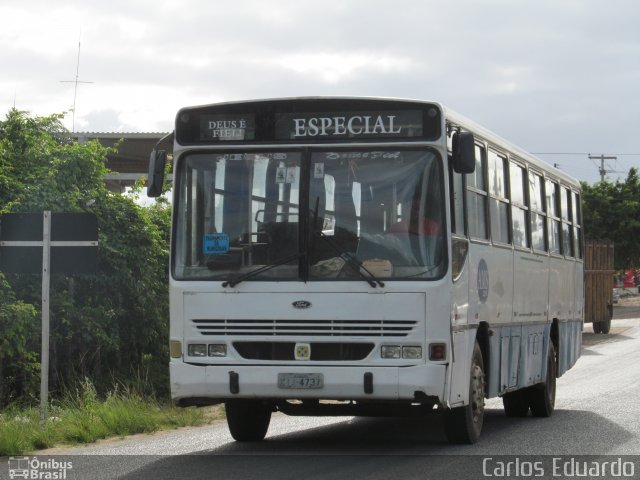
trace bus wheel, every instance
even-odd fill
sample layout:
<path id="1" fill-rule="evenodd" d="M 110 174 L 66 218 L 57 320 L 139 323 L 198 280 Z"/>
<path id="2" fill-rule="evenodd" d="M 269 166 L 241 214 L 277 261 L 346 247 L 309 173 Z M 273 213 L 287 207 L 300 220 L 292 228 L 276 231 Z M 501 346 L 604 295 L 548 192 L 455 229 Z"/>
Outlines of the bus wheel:
<path id="1" fill-rule="evenodd" d="M 469 402 L 466 406 L 454 408 L 444 413 L 445 430 L 448 440 L 452 443 L 462 443 L 473 444 L 478 440 L 482 428 L 484 415 L 485 383 L 485 378 L 482 353 L 477 342 L 476 342 L 473 353 L 470 372 Z"/>
<path id="2" fill-rule="evenodd" d="M 556 355 L 554 345 L 550 341 L 547 362 L 546 382 L 528 388 L 529 403 L 533 416 L 538 417 L 548 417 L 552 415 L 555 407 L 556 383 Z"/>
<path id="3" fill-rule="evenodd" d="M 529 402 L 523 390 L 519 390 L 507 393 L 502 396 L 503 404 L 506 416 L 511 417 L 525 417 L 529 410 Z"/>
<path id="4" fill-rule="evenodd" d="M 610 332 L 611 324 L 611 319 L 609 318 L 608 320 L 601 322 L 600 323 L 600 332 L 603 334 L 607 334 Z"/>
<path id="5" fill-rule="evenodd" d="M 254 400 L 230 400 L 225 403 L 226 416 L 229 429 L 232 436 L 236 441 L 260 441 L 264 439 L 268 429 L 271 417 L 271 409 L 262 402 Z"/>
<path id="6" fill-rule="evenodd" d="M 601 322 L 593 322 L 592 326 L 593 328 L 594 333 L 596 333 L 597 334 L 602 332 L 602 326 Z"/>

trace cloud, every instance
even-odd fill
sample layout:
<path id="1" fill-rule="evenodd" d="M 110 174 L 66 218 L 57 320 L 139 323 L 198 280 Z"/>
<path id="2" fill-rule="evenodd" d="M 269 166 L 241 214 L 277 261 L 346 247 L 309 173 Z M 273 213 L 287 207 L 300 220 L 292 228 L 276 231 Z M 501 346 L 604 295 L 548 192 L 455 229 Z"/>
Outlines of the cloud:
<path id="1" fill-rule="evenodd" d="M 14 105 L 41 115 L 70 109 L 75 85 L 59 81 L 75 79 L 79 38 L 82 44 L 78 79 L 95 83 L 77 85 L 76 124 L 89 130 L 124 131 L 170 131 L 176 111 L 182 106 L 232 100 L 309 95 L 355 95 L 418 98 L 440 101 L 530 150 L 595 151 L 640 151 L 634 126 L 640 125 L 640 68 L 639 3 L 633 0 L 619 0 L 615 7 L 597 0 L 538 1 L 408 0 L 364 0 L 311 2 L 296 0 L 189 0 L 164 2 L 117 0 L 106 2 L 90 0 L 27 0 L 0 5 L 3 28 L 0 32 L 2 72 L 0 76 L 0 109 L 6 110 Z"/>
<path id="2" fill-rule="evenodd" d="M 411 58 L 399 58 L 392 55 L 381 55 L 374 52 L 362 52 L 308 53 L 302 53 L 286 54 L 275 59 L 266 60 L 270 65 L 274 64 L 286 70 L 308 77 L 320 77 L 325 83 L 335 84 L 366 75 L 393 72 L 397 74 L 407 74 L 412 70 L 413 62 Z"/>

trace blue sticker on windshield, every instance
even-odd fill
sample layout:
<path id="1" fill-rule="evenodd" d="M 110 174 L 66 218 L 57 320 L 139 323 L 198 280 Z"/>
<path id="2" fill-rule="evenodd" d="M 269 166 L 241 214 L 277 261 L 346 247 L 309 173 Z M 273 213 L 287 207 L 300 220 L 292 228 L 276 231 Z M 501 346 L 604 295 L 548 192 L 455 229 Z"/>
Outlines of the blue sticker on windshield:
<path id="1" fill-rule="evenodd" d="M 229 235 L 222 233 L 217 233 L 215 234 L 208 234 L 204 235 L 203 244 L 203 250 L 204 254 L 223 254 L 228 252 L 229 248 Z"/>

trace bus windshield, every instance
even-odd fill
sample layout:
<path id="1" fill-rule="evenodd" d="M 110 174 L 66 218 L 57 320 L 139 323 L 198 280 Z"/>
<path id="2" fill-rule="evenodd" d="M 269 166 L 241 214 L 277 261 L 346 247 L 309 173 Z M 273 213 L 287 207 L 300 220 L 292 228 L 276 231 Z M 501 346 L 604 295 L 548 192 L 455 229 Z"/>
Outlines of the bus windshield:
<path id="1" fill-rule="evenodd" d="M 176 203 L 176 224 L 173 266 L 175 279 L 225 279 L 263 269 L 250 280 L 363 280 L 357 269 L 359 264 L 379 278 L 392 279 L 439 279 L 446 271 L 444 188 L 442 163 L 436 151 L 429 149 L 361 149 L 330 150 L 214 153 L 190 153 L 179 164 Z"/>

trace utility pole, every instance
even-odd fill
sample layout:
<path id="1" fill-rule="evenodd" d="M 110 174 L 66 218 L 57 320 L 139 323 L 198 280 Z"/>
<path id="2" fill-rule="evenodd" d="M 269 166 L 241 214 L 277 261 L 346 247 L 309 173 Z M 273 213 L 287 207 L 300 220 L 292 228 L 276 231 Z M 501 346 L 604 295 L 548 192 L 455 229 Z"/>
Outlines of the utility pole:
<path id="1" fill-rule="evenodd" d="M 594 155 L 588 154 L 588 158 L 592 160 L 600 160 L 600 164 L 599 173 L 601 178 L 601 182 L 605 180 L 605 176 L 607 173 L 611 173 L 614 171 L 607 171 L 604 164 L 605 160 L 617 160 L 616 156 Z"/>

